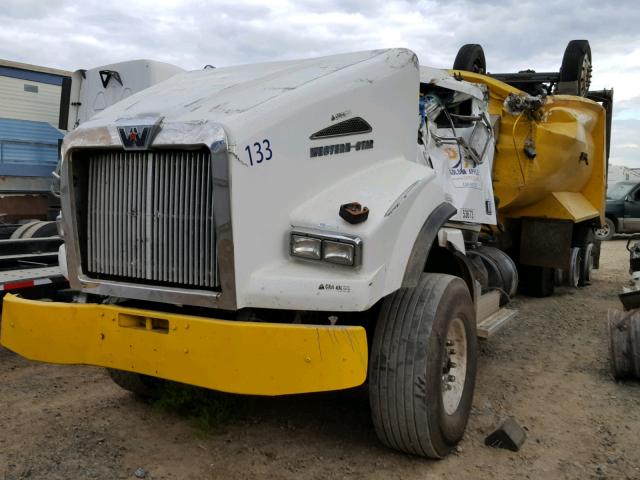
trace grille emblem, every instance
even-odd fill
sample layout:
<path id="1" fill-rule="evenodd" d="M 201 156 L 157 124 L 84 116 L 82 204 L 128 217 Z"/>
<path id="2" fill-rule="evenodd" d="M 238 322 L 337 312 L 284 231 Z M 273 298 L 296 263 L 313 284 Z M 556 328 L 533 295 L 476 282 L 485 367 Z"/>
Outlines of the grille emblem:
<path id="1" fill-rule="evenodd" d="M 138 139 L 138 135 L 137 128 L 133 127 L 131 130 L 128 138 L 130 142 L 135 142 L 137 145 Z"/>
<path id="2" fill-rule="evenodd" d="M 158 124 L 153 125 L 139 125 L 118 127 L 118 130 L 121 141 L 125 150 L 147 150 L 158 129 Z"/>

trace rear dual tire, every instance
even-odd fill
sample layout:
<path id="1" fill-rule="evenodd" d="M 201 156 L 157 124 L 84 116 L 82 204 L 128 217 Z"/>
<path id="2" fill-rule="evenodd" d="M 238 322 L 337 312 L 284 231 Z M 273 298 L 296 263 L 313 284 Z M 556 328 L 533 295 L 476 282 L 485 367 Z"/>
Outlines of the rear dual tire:
<path id="1" fill-rule="evenodd" d="M 580 247 L 571 247 L 570 266 L 568 270 L 556 269 L 556 285 L 560 286 L 562 285 L 576 288 L 586 286 L 591 284 L 592 272 L 595 262 L 595 246 L 592 242 Z"/>
<path id="2" fill-rule="evenodd" d="M 589 243 L 581 248 L 581 254 L 580 275 L 578 285 L 581 286 L 586 286 L 591 284 L 592 275 L 592 271 L 594 267 L 595 259 L 595 247 L 593 243 Z"/>
<path id="3" fill-rule="evenodd" d="M 571 94 L 579 96 L 586 96 L 590 87 L 592 68 L 592 59 L 590 46 L 587 40 L 571 40 L 568 44 L 565 50 L 560 71 L 560 82 L 575 82 L 575 86 Z"/>
<path id="4" fill-rule="evenodd" d="M 581 285 L 581 276 L 583 268 L 583 250 L 579 247 L 571 247 L 570 268 L 567 273 L 567 280 L 568 286 L 575 288 Z"/>
<path id="5" fill-rule="evenodd" d="M 460 278 L 442 274 L 423 274 L 416 288 L 402 288 L 385 300 L 377 323 L 371 350 L 369 388 L 372 417 L 377 435 L 384 445 L 404 452 L 432 458 L 444 458 L 463 437 L 472 404 L 477 366 L 477 343 L 474 306 L 466 284 Z"/>
<path id="6" fill-rule="evenodd" d="M 586 96 L 590 87 L 592 70 L 592 59 L 590 46 L 587 40 L 571 40 L 568 44 L 565 50 L 559 74 L 559 81 L 565 83 L 573 84 L 571 90 L 565 92 L 573 95 L 582 96 Z M 462 70 L 476 73 L 485 74 L 487 70 L 485 55 L 481 45 L 475 44 L 465 44 L 460 48 L 454 61 L 453 70 Z"/>
<path id="7" fill-rule="evenodd" d="M 478 44 L 465 44 L 460 48 L 454 61 L 453 68 L 455 70 L 461 70 L 484 74 L 486 73 L 486 61 L 484 52 L 482 46 Z"/>

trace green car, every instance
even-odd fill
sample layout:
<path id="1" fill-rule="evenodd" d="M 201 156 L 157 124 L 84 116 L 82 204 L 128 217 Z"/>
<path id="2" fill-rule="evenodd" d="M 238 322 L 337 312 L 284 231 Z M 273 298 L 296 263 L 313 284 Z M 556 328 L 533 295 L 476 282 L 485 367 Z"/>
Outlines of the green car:
<path id="1" fill-rule="evenodd" d="M 596 236 L 601 240 L 610 240 L 615 234 L 622 233 L 635 233 L 640 232 L 640 182 L 632 181 L 624 181 L 616 183 L 607 190 L 605 218 L 605 223 L 600 229 L 596 230 Z"/>

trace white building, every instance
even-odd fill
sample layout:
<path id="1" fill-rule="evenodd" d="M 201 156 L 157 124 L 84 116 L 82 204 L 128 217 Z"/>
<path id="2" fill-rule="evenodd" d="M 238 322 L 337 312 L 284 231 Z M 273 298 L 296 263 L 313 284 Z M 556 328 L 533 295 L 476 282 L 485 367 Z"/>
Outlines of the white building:
<path id="1" fill-rule="evenodd" d="M 640 183 L 640 168 L 632 168 L 624 166 L 616 165 L 609 165 L 608 176 L 608 186 L 618 182 L 623 181 L 632 181 L 636 180 Z"/>

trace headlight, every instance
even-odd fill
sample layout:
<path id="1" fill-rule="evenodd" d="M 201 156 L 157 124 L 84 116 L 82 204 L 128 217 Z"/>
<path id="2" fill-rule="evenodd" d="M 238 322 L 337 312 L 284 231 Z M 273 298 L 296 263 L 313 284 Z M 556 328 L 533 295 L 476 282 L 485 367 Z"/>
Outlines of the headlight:
<path id="1" fill-rule="evenodd" d="M 319 260 L 323 257 L 321 255 L 322 247 L 322 242 L 320 239 L 298 235 L 291 235 L 291 255 L 310 259 Z"/>
<path id="2" fill-rule="evenodd" d="M 362 242 L 360 238 L 353 236 L 320 232 L 313 230 L 308 230 L 301 229 L 291 232 L 290 238 L 290 254 L 296 257 L 313 260 L 320 260 L 335 264 L 350 266 L 357 266 L 361 264 L 362 258 Z"/>
<path id="3" fill-rule="evenodd" d="M 346 243 L 341 243 L 327 240 L 323 242 L 323 260 L 332 263 L 347 265 L 354 265 L 354 254 L 355 250 L 354 245 Z"/>

